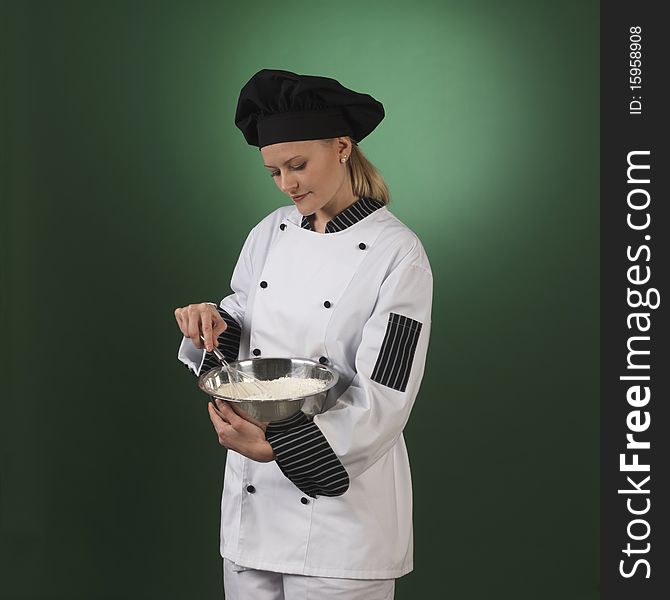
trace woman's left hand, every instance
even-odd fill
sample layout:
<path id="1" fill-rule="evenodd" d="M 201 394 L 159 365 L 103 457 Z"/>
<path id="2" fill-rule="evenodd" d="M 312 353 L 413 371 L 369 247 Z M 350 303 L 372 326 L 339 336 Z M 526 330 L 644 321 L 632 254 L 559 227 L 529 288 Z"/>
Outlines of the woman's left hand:
<path id="1" fill-rule="evenodd" d="M 274 460 L 274 453 L 269 443 L 266 439 L 264 431 L 267 424 L 256 421 L 247 415 L 243 416 L 239 415 L 228 402 L 216 399 L 216 407 L 212 402 L 208 403 L 209 416 L 217 433 L 220 444 L 227 448 L 235 451 L 253 460 L 260 462 L 269 462 Z"/>

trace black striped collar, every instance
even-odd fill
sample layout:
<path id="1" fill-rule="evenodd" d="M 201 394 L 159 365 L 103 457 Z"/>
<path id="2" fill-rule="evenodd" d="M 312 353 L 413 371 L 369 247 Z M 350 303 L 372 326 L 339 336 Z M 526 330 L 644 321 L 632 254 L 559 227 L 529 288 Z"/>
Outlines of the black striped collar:
<path id="1" fill-rule="evenodd" d="M 376 210 L 385 206 L 384 202 L 366 197 L 362 197 L 338 214 L 326 224 L 325 233 L 332 233 L 341 231 L 354 224 L 371 214 Z M 301 227 L 313 231 L 313 227 L 308 217 L 303 216 L 301 222 Z"/>

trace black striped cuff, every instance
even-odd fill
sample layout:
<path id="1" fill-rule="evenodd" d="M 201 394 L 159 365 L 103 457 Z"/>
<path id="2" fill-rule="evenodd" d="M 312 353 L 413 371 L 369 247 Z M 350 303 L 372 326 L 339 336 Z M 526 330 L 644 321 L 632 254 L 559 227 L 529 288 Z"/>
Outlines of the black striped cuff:
<path id="1" fill-rule="evenodd" d="M 286 432 L 294 427 L 298 425 L 303 425 L 309 422 L 307 417 L 301 410 L 296 415 L 280 420 L 271 422 L 267 425 L 266 432 L 266 436 L 269 434 L 282 433 Z"/>
<path id="2" fill-rule="evenodd" d="M 226 311 L 217 306 L 217 310 L 227 325 L 227 329 L 223 333 L 218 336 L 219 345 L 218 348 L 224 355 L 227 361 L 232 361 L 237 360 L 239 353 L 239 349 L 241 333 L 241 327 L 233 317 Z M 205 357 L 200 370 L 201 374 L 212 368 L 217 367 L 221 364 L 213 352 L 205 352 Z"/>
<path id="3" fill-rule="evenodd" d="M 266 438 L 274 451 L 275 459 L 283 474 L 306 495 L 315 498 L 319 495 L 326 496 L 339 496 L 346 492 L 349 486 L 349 478 L 347 472 L 318 426 L 301 412 L 293 418 L 293 424 L 289 425 L 289 419 L 269 424 L 266 431 Z"/>

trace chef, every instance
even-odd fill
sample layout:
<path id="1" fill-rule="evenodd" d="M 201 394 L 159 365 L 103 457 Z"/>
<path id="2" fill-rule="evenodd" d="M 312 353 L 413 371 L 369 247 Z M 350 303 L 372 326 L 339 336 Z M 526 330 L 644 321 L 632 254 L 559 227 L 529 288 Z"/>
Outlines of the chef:
<path id="1" fill-rule="evenodd" d="M 224 401 L 208 405 L 209 415 L 221 444 L 227 448 L 221 510 L 220 551 L 224 561 L 224 587 L 227 600 L 284 600 L 345 598 L 370 600 L 394 598 L 395 579 L 413 570 L 412 488 L 408 455 L 403 434 L 423 376 L 431 326 L 432 272 L 419 237 L 388 210 L 389 190 L 375 168 L 357 146 L 384 119 L 384 106 L 370 95 L 347 89 L 334 79 L 263 68 L 242 87 L 234 120 L 249 145 L 258 147 L 265 170 L 291 202 L 263 218 L 247 235 L 231 278 L 231 293 L 217 304 L 203 302 L 176 309 L 175 316 L 184 336 L 177 356 L 196 376 L 219 364 L 211 351 L 215 345 L 231 360 L 261 357 L 302 357 L 328 365 L 339 373 L 339 383 L 329 391 L 323 413 L 303 413 L 271 424 L 254 421 Z"/>

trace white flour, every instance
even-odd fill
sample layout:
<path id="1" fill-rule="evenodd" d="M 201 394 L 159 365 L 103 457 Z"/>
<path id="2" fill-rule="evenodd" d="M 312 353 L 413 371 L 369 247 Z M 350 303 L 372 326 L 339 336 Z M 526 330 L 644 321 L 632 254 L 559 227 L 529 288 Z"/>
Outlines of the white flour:
<path id="1" fill-rule="evenodd" d="M 246 381 L 234 384 L 224 383 L 219 386 L 216 391 L 217 395 L 246 400 L 267 400 L 297 398 L 311 395 L 317 393 L 327 385 L 327 381 L 309 378 L 295 378 L 288 376 L 268 381 L 260 381 L 259 384 L 262 388 L 264 393 L 260 393 L 255 385 Z"/>

